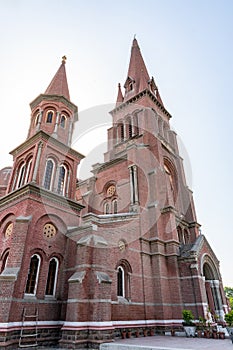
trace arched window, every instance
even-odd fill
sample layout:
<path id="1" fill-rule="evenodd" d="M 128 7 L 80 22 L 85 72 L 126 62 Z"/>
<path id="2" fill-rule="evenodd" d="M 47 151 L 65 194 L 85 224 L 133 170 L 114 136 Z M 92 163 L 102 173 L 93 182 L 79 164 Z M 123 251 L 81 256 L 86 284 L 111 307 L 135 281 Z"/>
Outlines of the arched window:
<path id="1" fill-rule="evenodd" d="M 124 297 L 125 297 L 125 285 L 124 281 L 125 277 L 124 274 L 125 276 L 124 270 L 122 266 L 119 266 L 117 270 L 117 296 Z"/>
<path id="2" fill-rule="evenodd" d="M 119 297 L 123 297 L 127 299 L 130 299 L 130 275 L 132 272 L 132 270 L 130 265 L 127 260 L 122 259 L 119 263 L 117 269 L 117 296 Z"/>
<path id="3" fill-rule="evenodd" d="M 178 190 L 177 187 L 178 182 L 177 181 L 177 177 L 174 165 L 169 160 L 165 158 L 164 161 L 164 170 L 165 170 L 167 186 L 169 198 L 173 201 L 172 205 L 174 205 L 176 201 L 177 197 Z"/>
<path id="4" fill-rule="evenodd" d="M 181 227 L 178 226 L 177 228 L 178 238 L 179 241 L 182 245 L 184 243 L 183 234 Z"/>
<path id="5" fill-rule="evenodd" d="M 44 180 L 44 188 L 50 190 L 52 189 L 52 184 L 54 172 L 55 164 L 54 166 L 54 161 L 50 159 L 48 159 L 46 165 Z"/>
<path id="6" fill-rule="evenodd" d="M 58 184 L 57 188 L 57 192 L 60 194 L 65 195 L 66 182 L 67 178 L 67 168 L 63 165 L 61 165 L 59 169 Z"/>
<path id="7" fill-rule="evenodd" d="M 118 209 L 117 206 L 117 200 L 114 200 L 112 203 L 113 209 L 113 213 L 116 214 L 117 214 Z"/>
<path id="8" fill-rule="evenodd" d="M 25 182 L 26 183 L 28 183 L 31 169 L 32 163 L 32 157 L 27 163 L 26 169 Z"/>
<path id="9" fill-rule="evenodd" d="M 3 272 L 7 265 L 7 263 L 9 255 L 9 250 L 7 250 L 3 255 L 2 259 L 1 264 L 0 274 Z"/>
<path id="10" fill-rule="evenodd" d="M 109 214 L 110 212 L 110 207 L 108 202 L 104 204 L 104 214 Z"/>
<path id="11" fill-rule="evenodd" d="M 63 115 L 61 115 L 60 126 L 63 128 L 65 128 L 66 122 L 66 117 Z"/>
<path id="12" fill-rule="evenodd" d="M 124 126 L 123 122 L 120 126 L 120 137 L 121 141 L 124 141 Z"/>
<path id="13" fill-rule="evenodd" d="M 19 168 L 18 177 L 17 183 L 16 185 L 16 189 L 21 187 L 22 185 L 23 187 L 25 177 L 26 165 L 24 162 Z"/>
<path id="14" fill-rule="evenodd" d="M 40 113 L 37 113 L 35 117 L 35 125 L 38 125 L 39 121 Z"/>
<path id="15" fill-rule="evenodd" d="M 184 231 L 184 240 L 185 244 L 186 244 L 190 243 L 190 237 L 189 232 L 186 228 Z"/>
<path id="16" fill-rule="evenodd" d="M 46 295 L 50 295 L 53 296 L 55 295 L 57 279 L 58 269 L 58 261 L 55 257 L 50 260 L 48 274 L 46 288 Z"/>
<path id="17" fill-rule="evenodd" d="M 117 126 L 117 138 L 118 142 L 123 142 L 124 140 L 124 125 L 121 121 Z"/>
<path id="18" fill-rule="evenodd" d="M 52 123 L 53 121 L 53 113 L 54 115 L 53 111 L 48 111 L 47 114 L 46 123 Z"/>
<path id="19" fill-rule="evenodd" d="M 126 122 L 127 128 L 127 134 L 128 138 L 132 138 L 133 134 L 133 128 L 132 124 L 131 117 L 128 117 Z"/>
<path id="20" fill-rule="evenodd" d="M 25 292 L 27 294 L 31 294 L 35 296 L 38 283 L 38 279 L 40 266 L 40 256 L 36 254 L 34 254 L 31 258 L 30 265 L 29 269 L 28 274 Z"/>

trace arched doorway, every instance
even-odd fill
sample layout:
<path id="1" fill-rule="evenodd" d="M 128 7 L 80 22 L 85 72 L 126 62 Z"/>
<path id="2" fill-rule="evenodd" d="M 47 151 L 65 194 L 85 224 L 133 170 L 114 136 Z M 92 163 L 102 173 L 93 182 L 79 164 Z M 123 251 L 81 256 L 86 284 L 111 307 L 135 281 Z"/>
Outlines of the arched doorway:
<path id="1" fill-rule="evenodd" d="M 207 305 L 206 316 L 207 320 L 212 321 L 216 318 L 216 315 L 220 320 L 224 320 L 223 302 L 221 290 L 220 279 L 219 275 L 218 270 L 213 262 L 210 257 L 206 256 L 204 260 L 203 267 L 203 274 L 205 282 L 205 286 L 207 301 L 208 307 Z"/>

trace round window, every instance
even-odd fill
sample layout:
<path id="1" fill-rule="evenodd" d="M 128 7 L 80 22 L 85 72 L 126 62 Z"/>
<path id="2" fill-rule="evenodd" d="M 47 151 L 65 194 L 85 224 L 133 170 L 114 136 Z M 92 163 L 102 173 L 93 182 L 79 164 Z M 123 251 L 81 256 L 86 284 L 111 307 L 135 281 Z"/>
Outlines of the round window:
<path id="1" fill-rule="evenodd" d="M 113 196 L 116 190 L 115 186 L 114 185 L 110 185 L 107 190 L 107 195 L 109 196 Z"/>
<path id="2" fill-rule="evenodd" d="M 10 237 L 13 231 L 13 223 L 9 223 L 6 228 L 5 232 L 5 236 L 6 238 Z"/>
<path id="3" fill-rule="evenodd" d="M 45 237 L 50 238 L 54 237 L 56 234 L 56 228 L 53 224 L 49 223 L 50 224 L 45 224 L 43 231 Z"/>

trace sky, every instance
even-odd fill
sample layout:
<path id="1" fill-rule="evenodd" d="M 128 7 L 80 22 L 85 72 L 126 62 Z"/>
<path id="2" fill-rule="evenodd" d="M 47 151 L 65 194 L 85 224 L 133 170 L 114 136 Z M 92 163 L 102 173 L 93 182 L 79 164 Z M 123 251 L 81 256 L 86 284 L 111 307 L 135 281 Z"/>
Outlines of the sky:
<path id="1" fill-rule="evenodd" d="M 116 1 L 72 0 L 0 0 L 0 45 L 1 49 L 0 70 L 0 101 L 1 115 L 0 142 L 1 151 L 0 162 L 0 169 L 13 163 L 9 152 L 26 140 L 30 119 L 30 110 L 29 103 L 45 90 L 60 65 L 62 56 L 67 55 L 66 67 L 71 100 L 80 110 L 80 126 L 87 110 L 95 111 L 104 108 L 104 113 L 116 100 L 118 81 L 123 85 L 126 78 L 132 41 L 135 34 L 150 75 L 154 76 L 165 106 L 172 116 L 171 124 L 179 136 L 189 187 L 193 190 L 198 220 L 201 225 L 202 232 L 207 238 L 219 260 L 224 285 L 233 287 L 232 258 L 233 234 L 231 224 L 233 191 L 232 181 L 233 167 L 232 163 L 233 135 L 232 97 L 233 85 L 233 0 L 195 0 L 120 0 Z M 110 116 L 106 114 L 106 118 L 100 113 L 100 126 L 95 120 L 94 127 L 83 136 L 83 129 L 77 125 L 76 139 L 74 143 L 76 149 L 87 156 L 92 153 L 94 145 L 88 140 L 87 135 L 99 145 L 105 143 L 106 134 L 101 125 L 111 122 Z"/>

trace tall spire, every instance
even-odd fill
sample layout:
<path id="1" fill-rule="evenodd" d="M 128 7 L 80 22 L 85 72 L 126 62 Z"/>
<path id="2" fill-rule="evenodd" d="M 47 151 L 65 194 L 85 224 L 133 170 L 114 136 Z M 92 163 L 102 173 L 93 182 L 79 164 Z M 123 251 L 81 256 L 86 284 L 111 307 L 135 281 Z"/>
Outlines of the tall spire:
<path id="1" fill-rule="evenodd" d="M 127 101 L 139 93 L 147 89 L 156 97 L 159 103 L 163 106 L 163 103 L 157 87 L 155 83 L 154 78 L 150 78 L 139 47 L 138 43 L 135 37 L 134 37 L 131 49 L 131 53 L 128 71 L 127 78 L 124 85 L 125 89 L 125 93 L 123 101 Z"/>
<path id="2" fill-rule="evenodd" d="M 134 95 L 148 87 L 148 86 L 150 79 L 147 69 L 145 64 L 137 41 L 134 37 L 131 51 L 131 55 L 129 65 L 127 78 L 124 86 L 127 92 L 128 91 L 134 90 Z M 129 84 L 131 84 L 130 88 Z M 131 97 L 131 92 L 130 95 Z"/>
<path id="3" fill-rule="evenodd" d="M 66 73 L 65 65 L 66 61 L 66 56 L 63 56 L 61 65 L 50 83 L 45 92 L 45 94 L 52 95 L 61 95 L 65 97 L 66 99 L 70 100 L 70 98 L 67 80 Z"/>

